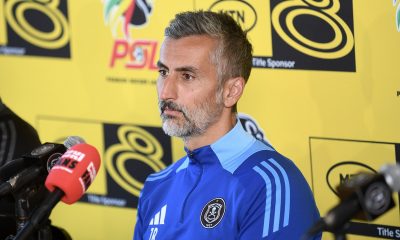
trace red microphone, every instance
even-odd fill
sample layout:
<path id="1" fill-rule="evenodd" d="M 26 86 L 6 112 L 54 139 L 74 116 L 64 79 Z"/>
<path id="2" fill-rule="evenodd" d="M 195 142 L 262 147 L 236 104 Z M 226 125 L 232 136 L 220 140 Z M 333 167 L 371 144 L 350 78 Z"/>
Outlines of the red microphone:
<path id="1" fill-rule="evenodd" d="M 46 188 L 51 192 L 39 208 L 35 210 L 30 220 L 15 237 L 14 239 L 19 240 L 27 239 L 36 228 L 41 224 L 43 220 L 47 219 L 55 205 L 61 200 L 67 204 L 71 204 L 79 200 L 94 180 L 95 177 L 100 167 L 100 156 L 96 148 L 86 143 L 82 143 L 73 146 L 63 154 L 58 162 L 54 165 L 45 181 Z"/>
<path id="2" fill-rule="evenodd" d="M 45 186 L 49 191 L 53 192 L 58 189 L 61 190 L 64 194 L 61 200 L 67 204 L 71 204 L 79 200 L 94 180 L 100 166 L 100 156 L 96 148 L 88 144 L 77 144 L 64 153 L 56 164 L 51 170 L 45 182 Z"/>

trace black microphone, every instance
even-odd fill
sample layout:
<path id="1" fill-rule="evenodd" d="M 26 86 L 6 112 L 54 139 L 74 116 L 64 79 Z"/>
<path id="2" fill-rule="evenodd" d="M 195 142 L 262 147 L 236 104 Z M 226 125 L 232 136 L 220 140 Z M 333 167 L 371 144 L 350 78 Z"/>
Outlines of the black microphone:
<path id="1" fill-rule="evenodd" d="M 307 239 L 312 236 L 322 231 L 328 231 L 334 233 L 341 232 L 350 219 L 355 219 L 371 221 L 385 213 L 395 205 L 393 200 L 392 193 L 400 191 L 400 165 L 384 165 L 378 174 L 366 173 L 360 173 L 351 178 L 350 180 L 337 187 L 337 191 L 341 202 L 333 208 L 311 228 L 303 239 Z"/>
<path id="2" fill-rule="evenodd" d="M 2 181 L 0 181 L 0 197 L 19 190 L 24 186 L 30 183 L 44 180 L 47 174 L 62 155 L 69 148 L 74 145 L 85 142 L 81 137 L 72 136 L 67 138 L 63 144 L 51 143 L 47 142 L 36 148 L 29 153 L 24 155 L 20 158 L 9 162 L 0 168 L 0 177 Z"/>
<path id="3" fill-rule="evenodd" d="M 36 165 L 40 165 L 47 164 L 48 160 L 50 156 L 57 153 L 61 154 L 65 152 L 66 148 L 64 145 L 55 143 L 49 143 L 47 142 L 36 148 L 29 153 L 24 155 L 20 158 L 11 161 L 4 165 L 0 169 L 0 180 L 5 181 L 21 171 L 31 166 Z"/>
<path id="4" fill-rule="evenodd" d="M 77 136 L 69 136 L 64 142 L 64 144 L 50 143 L 45 143 L 31 151 L 30 153 L 25 154 L 21 157 L 8 162 L 4 165 L 0 167 L 0 181 L 5 181 L 26 168 L 36 164 L 45 164 L 49 163 L 49 166 L 45 166 L 48 168 L 55 164 L 53 161 L 48 161 L 50 156 L 53 154 L 56 154 L 53 160 L 57 157 L 61 156 L 67 149 L 74 145 L 85 142 L 81 137 Z"/>
<path id="5" fill-rule="evenodd" d="M 77 144 L 67 151 L 60 159 L 60 160 L 50 172 L 46 179 L 45 184 L 46 188 L 51 192 L 37 209 L 33 213 L 30 219 L 17 234 L 14 239 L 23 240 L 29 239 L 33 232 L 38 229 L 42 222 L 50 216 L 52 210 L 60 200 L 68 204 L 71 204 L 79 200 L 94 180 L 101 165 L 100 159 L 100 155 L 96 148 L 88 144 Z M 75 164 L 65 164 L 73 162 Z"/>

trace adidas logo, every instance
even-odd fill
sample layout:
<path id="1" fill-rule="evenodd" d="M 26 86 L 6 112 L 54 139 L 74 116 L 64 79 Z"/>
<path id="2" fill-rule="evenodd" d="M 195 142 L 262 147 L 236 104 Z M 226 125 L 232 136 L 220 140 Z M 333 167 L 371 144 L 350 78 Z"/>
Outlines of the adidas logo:
<path id="1" fill-rule="evenodd" d="M 164 205 L 161 209 L 161 210 L 157 212 L 153 218 L 151 220 L 149 225 L 151 226 L 156 225 L 163 225 L 165 223 L 165 219 L 167 207 L 167 205 Z"/>
<path id="2" fill-rule="evenodd" d="M 164 205 L 161 209 L 161 210 L 157 212 L 153 218 L 151 220 L 149 224 L 149 226 L 154 226 L 150 228 L 150 232 L 151 230 L 149 240 L 156 240 L 156 237 L 158 233 L 158 225 L 164 225 L 165 223 L 165 219 L 167 207 L 167 205 Z"/>

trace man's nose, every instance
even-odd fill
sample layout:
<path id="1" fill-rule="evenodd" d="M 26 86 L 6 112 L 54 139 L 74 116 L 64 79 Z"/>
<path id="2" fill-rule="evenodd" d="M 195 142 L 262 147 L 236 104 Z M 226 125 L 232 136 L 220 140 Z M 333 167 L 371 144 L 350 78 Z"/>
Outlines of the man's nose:
<path id="1" fill-rule="evenodd" d="M 159 99 L 162 100 L 168 100 L 170 99 L 175 100 L 177 97 L 177 83 L 175 78 L 171 75 L 170 75 L 165 78 L 160 80 L 158 88 Z"/>

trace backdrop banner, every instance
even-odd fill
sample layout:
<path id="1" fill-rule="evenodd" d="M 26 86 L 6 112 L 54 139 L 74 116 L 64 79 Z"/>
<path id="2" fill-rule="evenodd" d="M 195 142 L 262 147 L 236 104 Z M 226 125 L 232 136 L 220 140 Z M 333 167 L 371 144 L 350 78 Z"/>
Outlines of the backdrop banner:
<path id="1" fill-rule="evenodd" d="M 185 154 L 181 140 L 163 134 L 157 103 L 156 82 L 158 74 L 156 65 L 164 36 L 164 29 L 177 12 L 201 9 L 228 13 L 246 30 L 254 47 L 253 70 L 238 106 L 240 120 L 245 129 L 255 137 L 271 143 L 276 149 L 295 162 L 307 179 L 314 193 L 322 217 L 339 202 L 336 187 L 360 172 L 376 173 L 382 165 L 400 163 L 400 78 L 396 56 L 400 56 L 400 0 L 322 0 L 194 0 L 190 1 L 132 0 L 121 1 L 105 0 L 0 0 L 0 96 L 4 103 L 36 128 L 43 142 L 62 142 L 70 135 L 80 136 L 98 149 L 102 157 L 102 166 L 95 181 L 86 194 L 74 205 L 58 204 L 51 215 L 52 223 L 65 229 L 76 240 L 132 239 L 139 195 L 147 176 L 168 166 Z M 352 221 L 348 231 L 350 240 L 363 239 L 400 239 L 400 220 L 399 195 L 395 193 L 396 207 L 372 222 Z M 322 239 L 334 239 L 331 234 L 325 233 Z"/>

